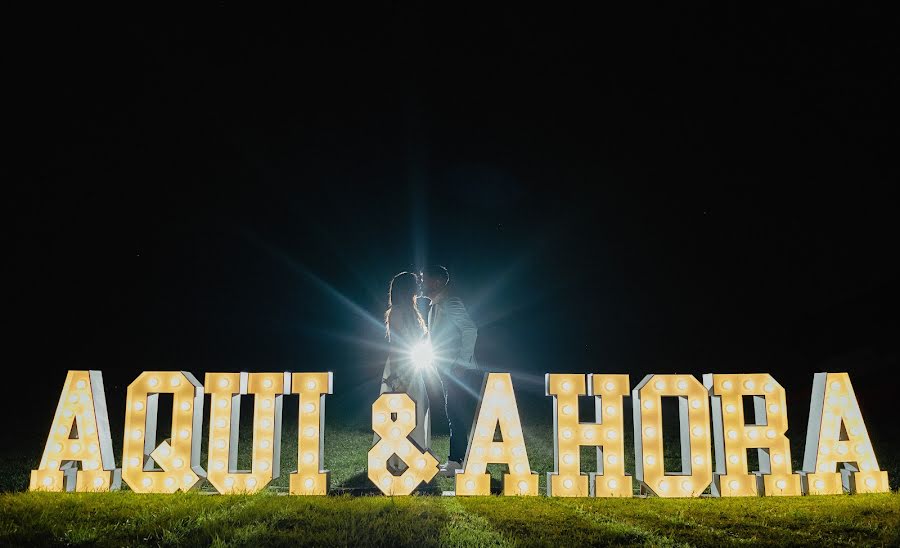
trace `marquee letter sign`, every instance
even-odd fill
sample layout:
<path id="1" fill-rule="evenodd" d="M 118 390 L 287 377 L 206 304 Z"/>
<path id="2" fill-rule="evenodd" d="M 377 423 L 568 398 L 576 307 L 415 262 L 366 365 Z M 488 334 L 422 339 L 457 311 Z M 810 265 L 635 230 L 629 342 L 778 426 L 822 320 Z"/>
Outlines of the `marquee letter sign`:
<path id="1" fill-rule="evenodd" d="M 808 494 L 836 494 L 845 491 L 852 493 L 889 492 L 887 472 L 880 471 L 859 407 L 848 373 L 817 373 L 814 377 L 804 461 L 804 469 Z M 840 471 L 836 469 L 842 464 Z"/>
<path id="2" fill-rule="evenodd" d="M 204 398 L 204 388 L 191 373 L 180 371 L 170 372 L 145 372 L 129 385 L 127 391 L 125 428 L 123 446 L 123 468 L 122 477 L 132 490 L 139 493 L 173 493 L 179 490 L 187 491 L 197 486 L 206 473 L 200 465 L 200 437 Z M 173 393 L 171 439 L 156 445 L 158 397 L 159 393 Z M 159 465 L 158 471 L 153 464 Z"/>
<path id="3" fill-rule="evenodd" d="M 710 421 L 708 395 L 702 384 L 692 375 L 651 375 L 646 376 L 634 389 L 632 399 L 635 442 L 635 476 L 645 488 L 661 497 L 699 497 L 711 482 L 709 425 Z M 663 396 L 678 396 L 680 424 L 681 471 L 673 474 L 665 473 L 661 409 Z"/>
<path id="4" fill-rule="evenodd" d="M 115 467 L 101 372 L 97 371 L 68 371 L 38 469 L 31 470 L 30 491 L 107 491 L 117 489 L 123 479 L 135 492 L 169 494 L 198 488 L 206 478 L 220 494 L 258 493 L 280 475 L 283 397 L 298 397 L 297 469 L 290 473 L 290 495 L 328 495 L 329 472 L 323 469 L 326 395 L 334 393 L 332 372 L 206 373 L 204 386 L 188 371 L 145 371 L 128 386 L 121 471 Z M 848 373 L 817 373 L 814 378 L 803 470 L 792 471 L 785 390 L 769 373 L 749 374 L 703 374 L 703 384 L 688 374 L 649 374 L 631 390 L 636 478 L 645 493 L 666 497 L 698 497 L 709 488 L 713 496 L 790 496 L 889 492 L 888 474 L 879 467 Z M 554 467 L 547 475 L 547 495 L 566 497 L 632 497 L 632 477 L 625 471 L 624 403 L 630 389 L 628 374 L 547 373 L 544 393 L 552 398 Z M 505 465 L 503 495 L 538 496 L 538 475 L 531 470 L 511 375 L 492 371 L 485 375 L 463 465 L 455 477 L 456 496 L 491 495 L 489 464 Z M 421 447 L 409 437 L 417 426 L 416 402 L 406 393 L 384 393 L 372 404 L 372 427 L 379 439 L 368 452 L 368 478 L 384 495 L 405 497 L 436 476 L 438 461 L 430 449 Z M 680 471 L 666 472 L 662 412 L 663 397 L 677 398 L 679 410 Z M 249 470 L 237 470 L 240 404 L 245 395 L 254 395 L 252 459 Z M 158 394 L 173 394 L 171 437 L 157 444 Z M 207 471 L 199 464 L 205 392 L 211 396 Z M 581 474 L 581 448 L 594 447 L 597 467 Z M 595 421 L 580 421 L 580 397 L 593 397 Z M 758 468 L 750 471 L 746 453 L 757 450 Z M 745 398 L 752 400 L 752 423 L 745 416 Z"/>
<path id="5" fill-rule="evenodd" d="M 791 460 L 790 445 L 785 433 L 787 429 L 786 401 L 784 389 L 769 374 L 705 374 L 704 383 L 712 397 L 713 423 L 715 443 L 716 467 L 712 491 L 715 496 L 798 495 L 802 494 L 800 476 L 791 472 Z M 753 396 L 754 423 L 747 423 L 744 416 L 743 396 Z M 752 474 L 748 473 L 747 449 L 757 448 L 759 470 Z"/>
<path id="6" fill-rule="evenodd" d="M 326 495 L 329 487 L 329 472 L 321 469 L 323 457 L 323 443 L 325 410 L 325 395 L 333 393 L 333 377 L 331 373 L 293 373 L 291 393 L 299 395 L 298 462 L 298 470 L 290 474 L 290 495 Z"/>
<path id="7" fill-rule="evenodd" d="M 121 470 L 115 467 L 101 371 L 68 371 L 53 422 L 38 469 L 31 472 L 30 490 L 63 491 L 103 491 L 120 488 Z M 81 464 L 81 470 L 76 469 L 76 462 Z"/>
<path id="8" fill-rule="evenodd" d="M 282 396 L 290 384 L 290 373 L 208 373 L 205 380 L 211 399 L 208 475 L 207 479 L 221 493 L 254 493 L 265 488 L 280 472 Z M 251 471 L 236 471 L 241 395 L 254 394 L 253 441 Z"/>
<path id="9" fill-rule="evenodd" d="M 554 399 L 554 471 L 547 474 L 547 494 L 551 496 L 581 497 L 590 496 L 632 496 L 631 478 L 625 474 L 624 461 L 623 399 L 629 392 L 629 380 L 627 375 L 587 375 L 587 384 L 583 374 L 546 374 L 546 394 Z M 580 473 L 580 449 L 583 445 L 596 447 L 596 472 L 590 473 L 590 480 Z M 579 396 L 594 396 L 597 422 L 593 423 L 579 423 Z"/>
<path id="10" fill-rule="evenodd" d="M 503 491 L 505 495 L 538 495 L 538 475 L 531 472 L 510 373 L 489 373 L 485 380 L 473 430 L 469 437 L 470 441 L 462 470 L 456 473 L 456 495 L 490 495 L 490 475 L 486 471 L 487 464 L 507 464 L 510 472 L 503 476 Z M 498 428 L 503 441 L 492 441 Z"/>
<path id="11" fill-rule="evenodd" d="M 385 495 L 408 495 L 423 482 L 428 482 L 436 475 L 438 462 L 430 451 L 424 450 L 408 437 L 416 426 L 416 404 L 406 393 L 383 393 L 372 406 L 372 429 L 381 439 L 368 451 L 368 477 Z M 388 463 L 395 456 L 406 465 L 406 469 L 400 474 L 393 474 L 388 468 Z"/>

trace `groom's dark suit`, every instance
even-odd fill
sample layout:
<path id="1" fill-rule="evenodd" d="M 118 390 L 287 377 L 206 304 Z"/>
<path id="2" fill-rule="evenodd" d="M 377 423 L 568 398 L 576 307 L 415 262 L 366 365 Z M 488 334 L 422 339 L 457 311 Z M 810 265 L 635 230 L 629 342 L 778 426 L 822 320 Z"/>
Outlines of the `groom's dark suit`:
<path id="1" fill-rule="evenodd" d="M 476 402 L 476 385 L 482 380 L 474 355 L 474 349 L 477 338 L 477 327 L 471 319 L 463 303 L 457 296 L 439 295 L 432 302 L 428 315 L 428 327 L 435 358 L 435 365 L 440 376 L 444 387 L 447 417 L 450 424 L 450 450 L 448 460 L 462 463 L 465 457 Z"/>

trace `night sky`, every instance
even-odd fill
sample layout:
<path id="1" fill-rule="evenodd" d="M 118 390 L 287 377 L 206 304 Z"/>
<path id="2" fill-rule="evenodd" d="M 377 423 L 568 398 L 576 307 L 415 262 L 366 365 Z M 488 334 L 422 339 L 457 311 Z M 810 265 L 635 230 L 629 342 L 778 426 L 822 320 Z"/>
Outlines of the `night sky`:
<path id="1" fill-rule="evenodd" d="M 142 370 L 186 369 L 202 380 L 205 371 L 335 371 L 336 401 L 366 407 L 375 397 L 383 360 L 381 317 L 391 275 L 430 262 L 447 265 L 480 330 L 476 355 L 486 367 L 522 375 L 522 389 L 543 393 L 536 380 L 547 371 L 630 373 L 633 386 L 647 373 L 770 372 L 784 384 L 801 422 L 792 424 L 792 438 L 801 436 L 814 371 L 849 371 L 867 418 L 890 409 L 898 386 L 898 180 L 899 34 L 884 14 L 821 7 L 795 13 L 749 6 L 721 11 L 646 8 L 640 13 L 419 13 L 397 8 L 336 14 L 279 16 L 260 24 L 218 9 L 194 20 L 91 22 L 27 20 L 4 38 L 6 88 L 3 205 L 5 224 L 4 367 L 12 376 L 3 405 L 20 404 L 13 430 L 45 436 L 67 369 L 102 369 L 113 423 L 121 423 L 126 385 Z"/>

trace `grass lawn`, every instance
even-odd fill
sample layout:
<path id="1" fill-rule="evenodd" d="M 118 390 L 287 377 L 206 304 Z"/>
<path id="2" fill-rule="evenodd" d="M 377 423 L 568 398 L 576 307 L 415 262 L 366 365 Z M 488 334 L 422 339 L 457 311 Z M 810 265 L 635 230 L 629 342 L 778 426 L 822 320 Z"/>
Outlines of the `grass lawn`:
<path id="1" fill-rule="evenodd" d="M 36 466 L 44 440 L 35 441 L 33 452 L 23 456 L 21 448 L 0 460 L 0 488 L 8 493 L 0 494 L 0 545 L 211 545 L 379 545 L 383 546 L 478 545 L 551 545 L 555 546 L 641 544 L 662 545 L 792 544 L 797 545 L 900 545 L 900 494 L 817 497 L 665 500 L 656 498 L 610 499 L 511 498 L 498 496 L 469 498 L 435 496 L 454 487 L 450 479 L 438 478 L 416 496 L 392 498 L 375 494 L 366 474 L 366 455 L 373 438 L 365 423 L 366 417 L 327 419 L 325 465 L 331 472 L 332 497 L 284 497 L 296 452 L 295 418 L 285 417 L 282 451 L 282 476 L 274 481 L 267 492 L 250 496 L 215 496 L 208 484 L 198 493 L 170 495 L 141 495 L 128 491 L 97 494 L 24 493 L 30 468 Z M 539 472 L 541 493 L 545 492 L 546 473 L 552 467 L 552 428 L 544 420 L 523 417 L 526 444 L 533 471 Z M 896 490 L 896 462 L 887 450 L 880 462 L 888 470 Z M 249 466 L 249 435 L 242 435 L 239 468 Z M 438 458 L 445 457 L 449 441 L 445 435 L 436 435 L 433 445 Z M 490 467 L 495 491 L 500 489 L 500 467 Z M 633 454 L 628 447 L 626 469 L 633 472 Z M 666 461 L 677 462 L 677 455 L 667 452 Z M 794 449 L 795 467 L 801 453 Z M 585 471 L 591 459 L 582 458 Z"/>

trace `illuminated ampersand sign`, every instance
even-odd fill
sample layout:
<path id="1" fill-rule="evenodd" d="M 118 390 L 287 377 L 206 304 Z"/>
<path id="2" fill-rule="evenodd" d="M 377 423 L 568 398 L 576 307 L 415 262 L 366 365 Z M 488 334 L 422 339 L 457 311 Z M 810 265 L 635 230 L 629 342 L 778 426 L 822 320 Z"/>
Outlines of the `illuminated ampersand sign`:
<path id="1" fill-rule="evenodd" d="M 69 371 L 67 375 L 44 451 L 38 469 L 31 471 L 30 490 L 63 491 L 106 491 L 119 488 L 121 470 L 115 468 L 102 377 L 100 371 Z M 81 471 L 74 466 L 77 462 L 81 462 Z M 74 428 L 78 437 L 71 437 Z"/>
<path id="2" fill-rule="evenodd" d="M 880 470 L 859 407 L 848 373 L 815 373 L 803 466 L 808 494 L 838 494 L 845 490 L 851 493 L 889 492 L 888 473 Z M 840 473 L 835 469 L 842 463 Z"/>
<path id="3" fill-rule="evenodd" d="M 202 430 L 204 388 L 191 373 L 183 371 L 160 372 L 152 371 L 143 373 L 127 388 L 125 428 L 123 446 L 123 468 L 122 477 L 132 490 L 141 493 L 173 493 L 179 490 L 187 491 L 199 485 L 206 472 L 200 465 L 200 441 Z M 173 393 L 171 443 L 167 440 L 156 446 L 158 397 L 159 393 Z M 153 469 L 154 462 L 160 469 Z"/>
<path id="4" fill-rule="evenodd" d="M 691 375 L 677 374 L 651 375 L 645 377 L 632 392 L 633 420 L 635 436 L 635 475 L 645 488 L 662 497 L 699 497 L 713 479 L 709 459 L 711 446 L 709 428 L 710 417 L 708 393 L 702 384 Z M 661 409 L 663 396 L 678 397 L 680 422 L 681 460 L 681 472 L 669 474 L 665 472 Z"/>
<path id="5" fill-rule="evenodd" d="M 801 477 L 797 474 L 792 474 L 790 444 L 785 434 L 788 427 L 785 391 L 781 385 L 767 373 L 754 374 L 704 374 L 704 382 L 712 399 L 712 413 L 715 441 L 716 471 L 711 491 L 714 496 L 756 496 L 801 495 Z M 743 396 L 753 396 L 754 423 L 747 423 L 744 415 Z M 759 471 L 753 474 L 748 472 L 747 450 L 757 448 Z"/>
<path id="6" fill-rule="evenodd" d="M 538 496 L 538 475 L 531 472 L 510 373 L 489 373 L 484 383 L 469 446 L 462 471 L 456 471 L 456 496 L 490 495 L 490 474 L 486 472 L 486 464 L 506 464 L 511 472 L 503 475 L 504 495 Z M 502 441 L 494 441 L 494 433 L 499 428 Z"/>
<path id="7" fill-rule="evenodd" d="M 547 396 L 554 396 L 554 449 L 556 472 L 548 472 L 548 496 L 582 497 L 589 496 L 632 497 L 631 478 L 625 474 L 624 461 L 623 400 L 629 393 L 629 375 L 598 375 L 588 374 L 586 383 L 584 374 L 547 374 L 545 380 Z M 597 471 L 590 474 L 590 484 L 587 476 L 580 473 L 580 449 L 584 446 L 595 446 L 597 455 Z M 579 396 L 594 395 L 597 423 L 583 423 L 579 421 Z"/>
<path id="8" fill-rule="evenodd" d="M 290 384 L 290 373 L 206 373 L 206 389 L 211 395 L 208 480 L 221 494 L 254 493 L 265 488 L 280 472 L 280 463 L 282 396 Z M 254 407 L 252 461 L 250 471 L 236 471 L 241 395 L 251 394 L 255 396 Z"/>
<path id="9" fill-rule="evenodd" d="M 416 427 L 416 404 L 406 393 L 383 393 L 372 406 L 372 423 L 374 432 L 382 438 L 368 451 L 368 477 L 384 494 L 397 496 L 408 495 L 422 482 L 428 482 L 436 475 L 438 462 L 430 451 L 422 451 L 408 436 Z M 387 462 L 392 455 L 396 455 L 408 466 L 399 477 L 387 469 Z"/>

